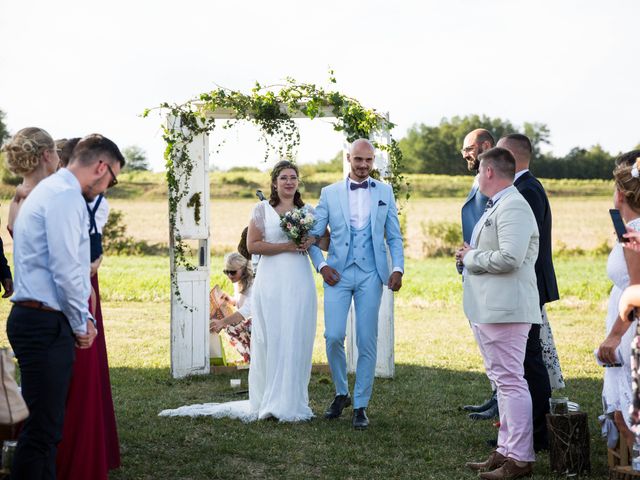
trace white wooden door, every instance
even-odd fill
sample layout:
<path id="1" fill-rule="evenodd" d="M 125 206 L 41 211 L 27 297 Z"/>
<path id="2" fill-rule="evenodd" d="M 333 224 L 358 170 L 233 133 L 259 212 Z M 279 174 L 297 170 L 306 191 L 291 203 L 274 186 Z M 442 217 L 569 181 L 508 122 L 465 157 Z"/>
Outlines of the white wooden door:
<path id="1" fill-rule="evenodd" d="M 171 290 L 171 372 L 174 379 L 189 375 L 210 373 L 209 353 L 209 315 L 210 265 L 209 232 L 210 219 L 209 210 L 208 147 L 208 136 L 199 134 L 188 146 L 188 152 L 193 166 L 190 178 L 182 187 L 186 193 L 179 203 L 177 209 L 176 229 L 170 231 L 170 256 L 172 281 Z M 197 249 L 192 260 L 195 269 L 191 270 L 177 264 L 173 249 L 177 233 L 182 239 L 191 241 L 190 246 Z M 174 119 L 168 118 L 169 125 L 174 128 L 179 128 Z"/>
<path id="2" fill-rule="evenodd" d="M 175 299 L 172 294 L 171 317 L 171 370 L 174 378 L 181 378 L 189 375 L 209 373 L 209 298 L 203 293 L 209 291 L 209 272 L 202 270 L 177 272 L 177 282 L 183 304 Z"/>

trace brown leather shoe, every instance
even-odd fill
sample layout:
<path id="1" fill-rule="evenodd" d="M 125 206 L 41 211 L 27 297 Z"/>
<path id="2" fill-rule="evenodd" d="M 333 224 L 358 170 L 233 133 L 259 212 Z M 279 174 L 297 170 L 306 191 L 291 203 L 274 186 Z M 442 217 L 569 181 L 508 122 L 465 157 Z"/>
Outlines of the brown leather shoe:
<path id="1" fill-rule="evenodd" d="M 507 458 L 505 462 L 498 468 L 492 471 L 480 473 L 479 477 L 486 480 L 512 480 L 532 475 L 533 471 L 533 462 L 529 462 L 525 465 L 521 467 L 517 465 L 515 459 Z"/>
<path id="2" fill-rule="evenodd" d="M 508 458 L 498 452 L 494 450 L 489 456 L 486 461 L 482 462 L 468 462 L 464 465 L 474 471 L 482 472 L 486 472 L 494 470 L 501 466 Z"/>

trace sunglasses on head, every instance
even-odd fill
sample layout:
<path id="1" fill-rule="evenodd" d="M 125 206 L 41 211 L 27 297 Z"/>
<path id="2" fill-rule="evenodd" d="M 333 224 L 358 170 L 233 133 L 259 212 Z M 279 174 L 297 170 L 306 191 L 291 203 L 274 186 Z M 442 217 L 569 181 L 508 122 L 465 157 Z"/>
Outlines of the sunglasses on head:
<path id="1" fill-rule="evenodd" d="M 222 272 L 226 275 L 231 275 L 231 276 L 236 274 L 237 272 L 237 270 L 226 270 L 226 269 Z"/>

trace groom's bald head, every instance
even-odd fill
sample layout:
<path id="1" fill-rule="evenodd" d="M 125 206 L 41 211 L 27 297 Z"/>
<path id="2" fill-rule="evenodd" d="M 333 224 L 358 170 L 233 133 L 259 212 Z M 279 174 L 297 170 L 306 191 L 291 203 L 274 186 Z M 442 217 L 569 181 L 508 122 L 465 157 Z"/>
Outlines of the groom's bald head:
<path id="1" fill-rule="evenodd" d="M 367 148 L 373 153 L 375 152 L 375 148 L 371 142 L 371 141 L 365 138 L 360 138 L 351 143 L 349 150 L 349 154 L 353 154 L 354 149 L 358 149 Z"/>
<path id="2" fill-rule="evenodd" d="M 368 139 L 363 138 L 353 141 L 347 155 L 347 159 L 351 166 L 351 170 L 349 175 L 351 179 L 357 182 L 361 182 L 367 179 L 373 169 L 375 154 L 375 149 L 372 143 Z"/>

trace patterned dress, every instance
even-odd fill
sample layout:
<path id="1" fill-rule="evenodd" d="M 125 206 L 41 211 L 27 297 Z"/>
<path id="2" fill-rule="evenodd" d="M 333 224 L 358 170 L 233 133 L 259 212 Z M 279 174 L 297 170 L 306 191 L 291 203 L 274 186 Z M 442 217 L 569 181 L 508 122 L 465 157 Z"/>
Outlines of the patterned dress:
<path id="1" fill-rule="evenodd" d="M 229 342 L 240 354 L 245 362 L 250 363 L 251 320 L 251 287 L 247 288 L 244 292 L 240 293 L 238 283 L 234 283 L 234 297 L 238 311 L 244 318 L 239 324 L 227 326 L 225 329 Z"/>

